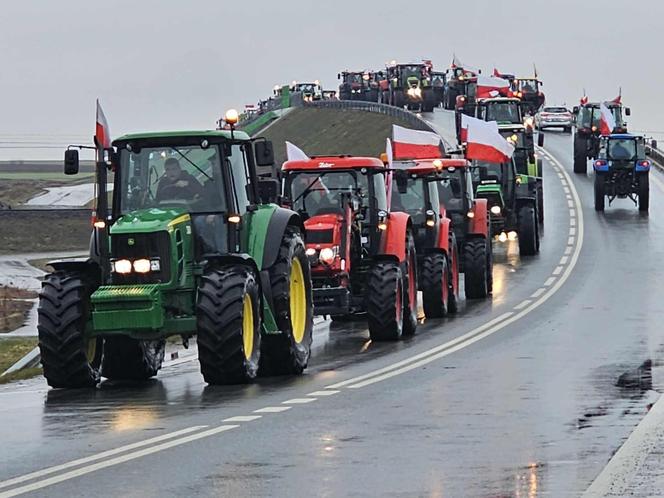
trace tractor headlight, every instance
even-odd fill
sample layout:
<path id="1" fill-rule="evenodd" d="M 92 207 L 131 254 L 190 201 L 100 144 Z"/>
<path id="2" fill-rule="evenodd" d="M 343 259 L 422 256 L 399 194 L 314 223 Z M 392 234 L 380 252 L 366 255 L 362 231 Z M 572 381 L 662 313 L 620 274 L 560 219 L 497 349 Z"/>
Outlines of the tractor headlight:
<path id="1" fill-rule="evenodd" d="M 150 270 L 154 272 L 158 272 L 161 271 L 160 264 L 160 260 L 158 259 L 152 259 L 150 262 Z"/>
<path id="2" fill-rule="evenodd" d="M 427 210 L 426 213 L 426 226 L 429 227 L 434 227 L 435 225 L 435 212 L 432 210 Z"/>
<path id="3" fill-rule="evenodd" d="M 312 247 L 310 247 L 306 249 L 306 255 L 308 256 L 312 256 L 316 254 L 316 249 Z"/>
<path id="4" fill-rule="evenodd" d="M 149 273 L 151 269 L 151 264 L 150 260 L 146 259 L 138 259 L 133 262 L 133 268 L 136 273 Z"/>
<path id="5" fill-rule="evenodd" d="M 132 262 L 126 259 L 116 260 L 113 264 L 112 262 L 113 267 L 113 271 L 120 274 L 126 274 L 131 273 L 132 269 Z"/>
<path id="6" fill-rule="evenodd" d="M 326 247 L 326 248 L 321 249 L 319 257 L 320 261 L 324 263 L 329 265 L 329 264 L 333 263 L 334 260 L 336 256 L 336 252 L 335 248 Z"/>
<path id="7" fill-rule="evenodd" d="M 469 219 L 473 219 L 475 216 L 474 210 L 473 212 L 472 210 L 467 212 L 467 216 Z"/>
<path id="8" fill-rule="evenodd" d="M 495 205 L 490 208 L 490 212 L 495 215 L 500 215 L 501 211 L 501 207 L 497 205 Z"/>

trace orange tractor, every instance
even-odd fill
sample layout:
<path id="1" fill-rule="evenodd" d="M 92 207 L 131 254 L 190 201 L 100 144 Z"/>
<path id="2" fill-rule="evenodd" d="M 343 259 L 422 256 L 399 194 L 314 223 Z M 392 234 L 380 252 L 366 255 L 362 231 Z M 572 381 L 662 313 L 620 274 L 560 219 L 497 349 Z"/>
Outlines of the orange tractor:
<path id="1" fill-rule="evenodd" d="M 417 325 L 417 258 L 414 226 L 410 216 L 405 212 L 390 211 L 385 187 L 389 172 L 378 158 L 341 156 L 328 156 L 288 161 L 282 167 L 283 189 L 282 202 L 298 212 L 304 218 L 306 250 L 310 262 L 313 288 L 314 311 L 315 315 L 330 315 L 333 320 L 366 313 L 371 340 L 397 340 L 403 335 L 414 335 Z"/>

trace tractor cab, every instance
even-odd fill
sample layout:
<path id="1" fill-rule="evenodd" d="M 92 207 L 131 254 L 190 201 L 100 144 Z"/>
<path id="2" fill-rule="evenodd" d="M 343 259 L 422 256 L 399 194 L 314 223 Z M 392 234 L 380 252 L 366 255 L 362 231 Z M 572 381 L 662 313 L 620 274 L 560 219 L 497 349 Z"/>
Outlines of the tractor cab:
<path id="1" fill-rule="evenodd" d="M 290 89 L 291 93 L 300 93 L 304 102 L 308 102 L 317 101 L 322 99 L 323 90 L 318 79 L 314 83 L 303 83 L 293 82 Z"/>
<path id="2" fill-rule="evenodd" d="M 542 82 L 536 77 L 530 78 L 514 78 L 512 85 L 512 90 L 515 96 L 523 101 L 524 108 L 530 115 L 535 115 L 544 104 L 545 100 L 545 95 L 541 90 Z"/>
<path id="3" fill-rule="evenodd" d="M 446 81 L 446 72 L 438 72 L 432 71 L 431 74 L 432 81 L 432 85 L 434 92 L 436 105 L 438 106 L 443 103 L 444 96 L 444 92 Z"/>
<path id="4" fill-rule="evenodd" d="M 515 147 L 514 156 L 518 173 L 537 177 L 541 177 L 541 161 L 536 159 L 534 134 L 528 130 L 521 124 L 505 124 L 499 126 L 499 133 Z M 542 147 L 544 144 L 544 135 L 540 133 L 538 136 L 538 146 Z"/>
<path id="5" fill-rule="evenodd" d="M 452 110 L 456 109 L 468 99 L 472 104 L 475 100 L 477 76 L 475 72 L 459 67 L 455 67 L 448 70 L 444 91 L 444 96 L 443 105 L 445 109 Z"/>
<path id="6" fill-rule="evenodd" d="M 488 99 L 482 99 L 477 102 L 476 111 L 476 118 L 486 121 L 496 121 L 499 125 L 512 124 L 519 125 L 523 124 L 523 118 L 520 99 L 514 98 L 492 98 Z"/>
<path id="7" fill-rule="evenodd" d="M 575 119 L 574 148 L 574 173 L 586 173 L 587 169 L 587 159 L 595 159 L 599 151 L 600 139 L 600 131 L 601 111 L 599 102 L 593 102 L 574 107 L 573 112 Z M 616 124 L 613 133 L 627 133 L 627 124 L 624 119 L 623 112 L 625 116 L 630 116 L 630 108 L 624 106 L 618 102 L 604 102 L 611 113 Z"/>
<path id="8" fill-rule="evenodd" d="M 288 161 L 282 166 L 283 182 L 283 202 L 297 212 L 304 220 L 308 254 L 311 265 L 315 314 L 341 317 L 366 311 L 369 322 L 370 336 L 375 340 L 398 339 L 402 333 L 412 333 L 416 324 L 416 255 L 410 216 L 401 212 L 390 212 L 386 193 L 387 170 L 379 159 L 367 157 L 327 156 Z M 389 325 L 384 322 L 385 316 L 391 316 Z M 375 293 L 378 300 L 371 298 Z"/>

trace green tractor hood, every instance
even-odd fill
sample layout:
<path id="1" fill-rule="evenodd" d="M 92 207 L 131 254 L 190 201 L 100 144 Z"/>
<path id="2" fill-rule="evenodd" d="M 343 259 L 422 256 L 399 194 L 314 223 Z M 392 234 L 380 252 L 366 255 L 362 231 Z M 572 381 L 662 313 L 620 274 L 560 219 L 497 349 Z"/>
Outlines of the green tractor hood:
<path id="1" fill-rule="evenodd" d="M 110 233 L 113 235 L 135 233 L 147 233 L 159 231 L 172 231 L 175 226 L 185 222 L 190 221 L 190 215 L 183 210 L 175 208 L 159 209 L 161 208 L 153 208 L 146 210 L 141 210 L 133 211 L 124 215 L 116 221 L 110 229 Z"/>
<path id="2" fill-rule="evenodd" d="M 504 208 L 504 201 L 502 193 L 502 187 L 498 184 L 479 184 L 476 190 L 476 196 L 479 198 L 484 198 L 488 200 L 489 206 L 497 205 L 501 207 L 501 209 Z"/>

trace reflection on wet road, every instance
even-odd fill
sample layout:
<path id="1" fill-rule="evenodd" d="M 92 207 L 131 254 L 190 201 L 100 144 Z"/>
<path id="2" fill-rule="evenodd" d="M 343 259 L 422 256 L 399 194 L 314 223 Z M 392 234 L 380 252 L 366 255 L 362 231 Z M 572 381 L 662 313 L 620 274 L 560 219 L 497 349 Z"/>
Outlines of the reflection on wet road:
<path id="1" fill-rule="evenodd" d="M 496 243 L 493 299 L 463 304 L 458 317 L 424 322 L 415 338 L 396 343 L 371 344 L 364 322 L 335 323 L 327 321 L 316 326 L 313 358 L 307 374 L 299 378 L 261 379 L 251 386 L 205 387 L 195 360 L 165 368 L 156 380 L 138 386 L 107 382 L 95 391 L 47 391 L 42 380 L 0 390 L 0 428 L 4 448 L 0 453 L 0 480 L 191 427 L 231 424 L 238 427 L 139 457 L 57 483 L 47 489 L 49 496 L 78 495 L 87 488 L 109 495 L 121 487 L 137 495 L 290 496 L 372 496 L 575 496 L 585 489 L 653 401 L 662 378 L 664 305 L 658 295 L 664 272 L 657 264 L 664 252 L 661 192 L 653 190 L 650 217 L 642 217 L 630 204 L 615 204 L 598 216 L 592 208 L 592 176 L 572 178 L 581 199 L 586 232 L 580 257 L 569 279 L 548 301 L 499 332 L 441 358 L 374 384 L 358 387 L 328 388 L 347 379 L 430 356 L 434 350 L 542 295 L 541 290 L 569 254 L 570 215 L 563 188 L 550 162 L 544 164 L 546 227 L 540 256 L 520 259 L 517 242 Z M 569 135 L 546 133 L 546 147 L 571 174 L 571 143 Z M 448 114 L 436 111 L 432 119 L 446 127 Z M 158 484 L 143 476 L 159 474 Z M 139 450 L 125 450 L 121 455 L 132 456 Z M 13 487 L 0 485 L 0 494 Z"/>

